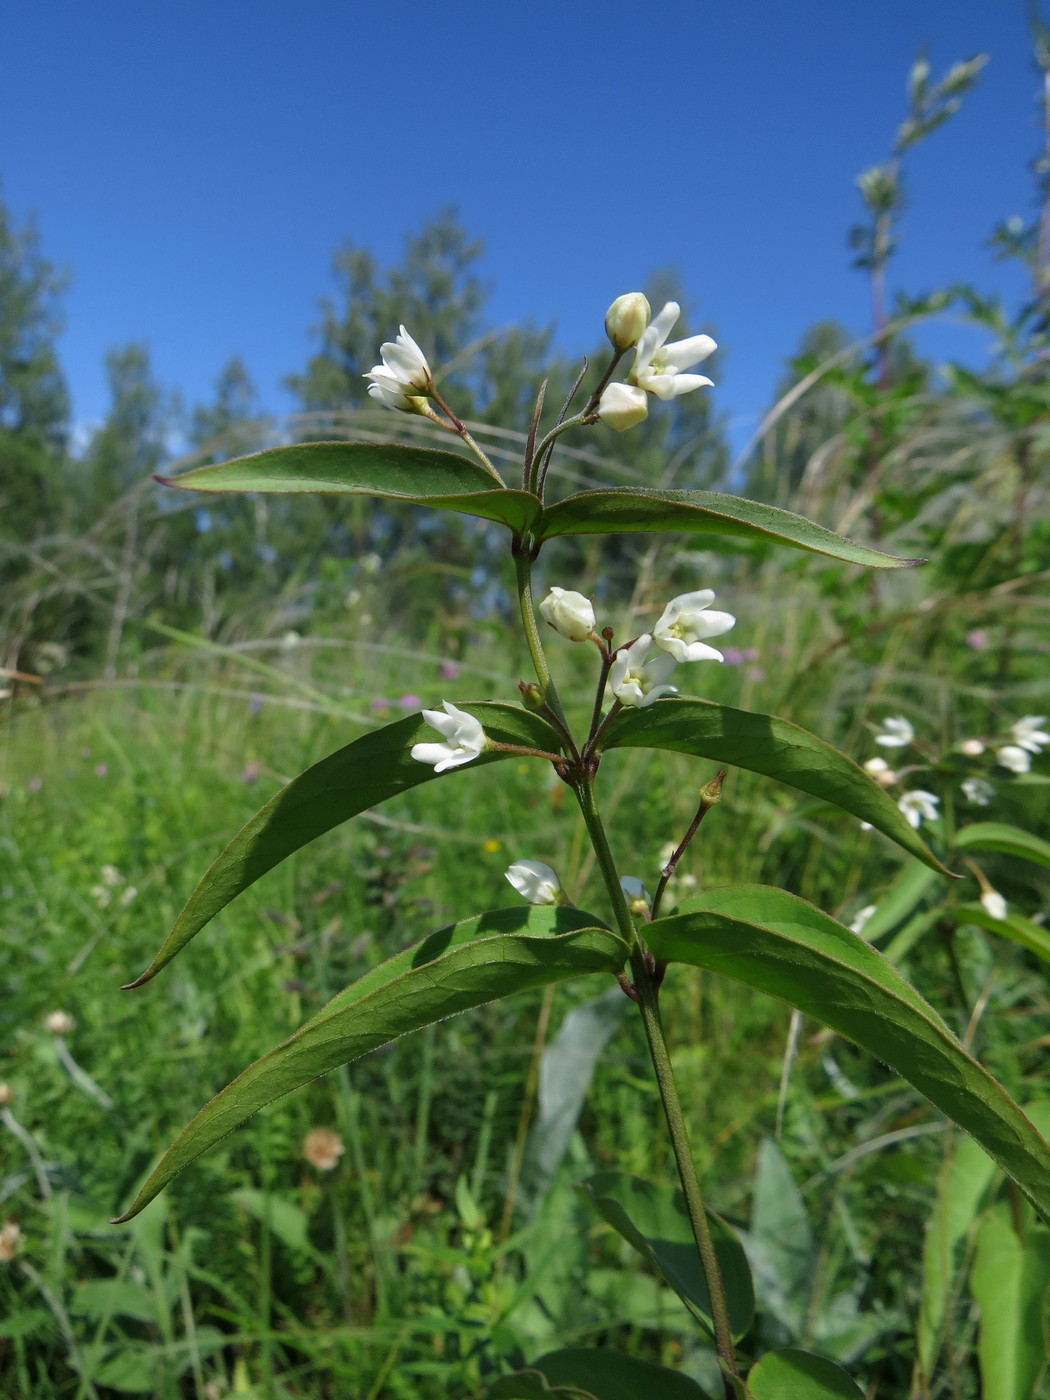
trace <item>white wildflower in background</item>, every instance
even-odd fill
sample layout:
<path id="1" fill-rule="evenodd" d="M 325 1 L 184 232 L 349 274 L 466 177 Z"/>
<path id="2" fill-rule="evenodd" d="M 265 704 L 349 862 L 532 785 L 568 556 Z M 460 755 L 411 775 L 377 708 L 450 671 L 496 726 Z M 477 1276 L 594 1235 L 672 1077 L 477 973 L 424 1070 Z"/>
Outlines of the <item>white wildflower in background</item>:
<path id="1" fill-rule="evenodd" d="M 646 394 L 642 389 L 615 380 L 605 388 L 598 403 L 597 414 L 600 420 L 617 431 L 623 432 L 645 420 L 648 415 L 648 404 Z"/>
<path id="2" fill-rule="evenodd" d="M 134 886 L 125 886 L 125 880 L 118 868 L 110 864 L 101 866 L 99 883 L 91 887 L 89 892 L 100 909 L 108 908 L 116 896 L 119 907 L 126 907 L 134 898 L 137 892 Z"/>
<path id="3" fill-rule="evenodd" d="M 648 892 L 640 879 L 630 876 L 625 876 L 620 878 L 620 886 L 627 900 L 630 912 L 634 914 L 644 914 L 648 912 L 651 906 L 651 900 Z"/>
<path id="4" fill-rule="evenodd" d="M 980 897 L 980 903 L 988 914 L 994 918 L 1001 920 L 1007 918 L 1007 903 L 1003 895 L 990 888 L 983 891 Z"/>
<path id="5" fill-rule="evenodd" d="M 1017 774 L 1024 774 L 1030 771 L 1031 765 L 1031 759 L 1030 752 L 1023 747 L 1016 745 L 1007 745 L 996 750 L 995 756 L 999 765 Z"/>
<path id="6" fill-rule="evenodd" d="M 0 1229 L 0 1262 L 10 1262 L 21 1249 L 24 1237 L 19 1225 L 14 1220 L 8 1220 Z"/>
<path id="7" fill-rule="evenodd" d="M 54 1010 L 47 1015 L 44 1022 L 45 1029 L 54 1036 L 64 1036 L 70 1034 L 75 1028 L 75 1019 L 63 1010 Z"/>
<path id="8" fill-rule="evenodd" d="M 1040 729 L 1047 721 L 1045 716 L 1025 716 L 1010 726 L 1007 733 L 1016 745 L 1032 754 L 1039 754 L 1045 746 L 1050 745 L 1050 734 Z"/>
<path id="9" fill-rule="evenodd" d="M 963 781 L 961 785 L 962 792 L 967 801 L 974 805 L 984 807 L 990 805 L 994 792 L 992 785 L 983 779 L 976 777 L 972 777 Z"/>
<path id="10" fill-rule="evenodd" d="M 887 787 L 891 786 L 897 782 L 897 774 L 884 759 L 879 756 L 875 756 L 865 762 L 863 766 L 865 772 L 877 782 L 880 786 Z"/>
<path id="11" fill-rule="evenodd" d="M 447 701 L 442 701 L 445 712 L 423 709 L 422 715 L 427 724 L 445 737 L 446 743 L 418 743 L 411 748 L 411 756 L 414 760 L 433 765 L 437 774 L 471 761 L 480 755 L 488 745 L 481 722 Z"/>
<path id="12" fill-rule="evenodd" d="M 668 652 L 659 651 L 652 659 L 647 659 L 653 643 L 653 637 L 647 633 L 637 638 L 631 645 L 617 652 L 609 673 L 609 689 L 621 704 L 634 708 L 645 708 L 664 695 L 676 693 L 677 688 L 665 683 L 677 664 Z"/>
<path id="13" fill-rule="evenodd" d="M 402 324 L 394 342 L 383 343 L 380 348 L 382 363 L 374 366 L 364 377 L 371 381 L 368 391 L 369 395 L 388 408 L 406 412 L 419 412 L 432 385 L 431 372 L 426 357 Z"/>
<path id="14" fill-rule="evenodd" d="M 850 923 L 849 928 L 858 935 L 862 934 L 864 928 L 876 910 L 877 905 L 871 904 L 859 910 Z"/>
<path id="15" fill-rule="evenodd" d="M 937 819 L 939 799 L 935 794 L 919 789 L 904 794 L 897 803 L 898 807 L 913 828 L 918 829 L 923 820 L 931 821 Z"/>
<path id="16" fill-rule="evenodd" d="M 698 388 L 712 385 L 712 381 L 705 376 L 681 372 L 705 359 L 718 347 L 710 336 L 700 335 L 667 344 L 667 337 L 680 316 L 680 308 L 677 302 L 668 302 L 648 326 L 639 340 L 631 376 L 635 384 L 663 400 L 669 400 Z"/>
<path id="17" fill-rule="evenodd" d="M 5 1082 L 0 1082 L 0 1108 L 6 1108 L 12 1103 L 14 1096 L 14 1092 L 11 1086 Z"/>
<path id="18" fill-rule="evenodd" d="M 305 1136 L 302 1145 L 302 1155 L 312 1166 L 322 1171 L 331 1171 L 338 1165 L 339 1159 L 345 1151 L 345 1146 L 339 1135 L 331 1129 L 319 1128 L 311 1131 Z"/>
<path id="19" fill-rule="evenodd" d="M 505 873 L 505 877 L 515 890 L 530 904 L 540 906 L 559 906 L 567 902 L 557 874 L 551 867 L 541 862 L 532 860 L 520 860 L 513 863 Z"/>
<path id="20" fill-rule="evenodd" d="M 970 738 L 963 741 L 960 746 L 960 752 L 967 757 L 977 757 L 981 755 L 985 752 L 985 744 L 980 738 Z"/>
<path id="21" fill-rule="evenodd" d="M 605 325 L 606 332 L 614 348 L 623 352 L 637 343 L 648 326 L 651 315 L 651 308 L 647 298 L 639 291 L 618 296 L 606 312 Z"/>
<path id="22" fill-rule="evenodd" d="M 914 739 L 914 730 L 909 721 L 903 716 L 887 717 L 881 724 L 881 731 L 875 735 L 874 742 L 880 746 L 893 748 L 898 747 L 904 747 L 910 745 Z"/>
<path id="23" fill-rule="evenodd" d="M 547 595 L 539 605 L 539 611 L 544 620 L 563 637 L 575 642 L 585 641 L 595 634 L 595 614 L 590 600 L 580 593 L 552 586 Z"/>
<path id="24" fill-rule="evenodd" d="M 734 627 L 736 619 L 730 614 L 710 609 L 709 605 L 715 598 L 714 590 L 704 589 L 677 596 L 668 603 L 653 630 L 652 637 L 657 646 L 671 655 L 679 663 L 708 659 L 723 662 L 723 653 L 705 644 L 705 639 L 722 634 Z"/>

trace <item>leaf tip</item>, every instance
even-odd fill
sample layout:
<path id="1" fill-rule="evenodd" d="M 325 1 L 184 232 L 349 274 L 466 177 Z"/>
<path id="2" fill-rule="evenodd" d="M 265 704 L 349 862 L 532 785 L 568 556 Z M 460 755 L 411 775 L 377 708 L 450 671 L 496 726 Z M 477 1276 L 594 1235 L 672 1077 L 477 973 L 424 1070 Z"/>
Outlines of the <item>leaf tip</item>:
<path id="1" fill-rule="evenodd" d="M 153 968 L 149 968 L 135 979 L 126 984 L 120 985 L 120 990 L 133 990 L 143 985 L 150 980 L 155 974 Z"/>

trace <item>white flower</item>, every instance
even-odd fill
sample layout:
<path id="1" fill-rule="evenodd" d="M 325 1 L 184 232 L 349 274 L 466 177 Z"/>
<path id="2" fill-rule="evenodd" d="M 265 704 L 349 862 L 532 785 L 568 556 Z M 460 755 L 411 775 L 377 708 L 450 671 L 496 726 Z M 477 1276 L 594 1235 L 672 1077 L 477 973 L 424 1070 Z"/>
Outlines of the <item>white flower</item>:
<path id="1" fill-rule="evenodd" d="M 994 787 L 982 778 L 972 777 L 963 781 L 961 785 L 962 792 L 967 801 L 974 805 L 983 807 L 989 805 L 994 794 Z"/>
<path id="2" fill-rule="evenodd" d="M 435 773 L 472 761 L 487 747 L 487 740 L 480 722 L 448 701 L 443 701 L 444 712 L 423 709 L 422 715 L 427 724 L 446 737 L 447 743 L 419 743 L 412 747 L 411 756 L 418 761 L 434 765 Z"/>
<path id="3" fill-rule="evenodd" d="M 639 291 L 618 296 L 608 310 L 605 320 L 605 329 L 613 347 L 622 352 L 637 343 L 650 321 L 651 309 L 647 298 Z"/>
<path id="4" fill-rule="evenodd" d="M 45 1028 L 51 1035 L 62 1036 L 70 1034 L 75 1029 L 75 1019 L 65 1011 L 57 1010 L 48 1014 L 44 1021 Z"/>
<path id="5" fill-rule="evenodd" d="M 904 747 L 911 744 L 914 739 L 914 729 L 908 720 L 901 716 L 887 718 L 882 723 L 882 732 L 875 735 L 874 742 L 884 747 Z"/>
<path id="6" fill-rule="evenodd" d="M 625 876 L 620 878 L 620 886 L 627 900 L 630 911 L 635 914 L 643 914 L 648 912 L 651 906 L 650 897 L 642 881 L 635 877 Z"/>
<path id="7" fill-rule="evenodd" d="M 918 829 L 923 819 L 931 821 L 937 819 L 939 797 L 924 790 L 914 790 L 903 795 L 898 802 L 898 807 L 913 828 Z"/>
<path id="8" fill-rule="evenodd" d="M 1050 745 L 1050 735 L 1039 728 L 1046 723 L 1046 716 L 1025 716 L 1013 724 L 1007 732 L 1015 744 L 1033 754 L 1039 754 L 1045 746 Z"/>
<path id="9" fill-rule="evenodd" d="M 980 902 L 988 914 L 994 918 L 1001 920 L 1007 918 L 1007 902 L 1001 893 L 989 888 L 983 891 L 980 897 Z"/>
<path id="10" fill-rule="evenodd" d="M 626 431 L 646 419 L 648 415 L 648 406 L 646 394 L 642 389 L 615 380 L 607 386 L 601 396 L 597 409 L 597 415 L 601 421 L 620 432 Z"/>
<path id="11" fill-rule="evenodd" d="M 425 398 L 432 384 L 431 371 L 423 352 L 402 325 L 395 341 L 383 343 L 380 348 L 382 363 L 374 366 L 364 377 L 372 381 L 368 390 L 369 395 L 387 407 L 407 412 L 419 411 L 418 399 Z"/>
<path id="12" fill-rule="evenodd" d="M 851 930 L 859 935 L 862 931 L 876 910 L 876 905 L 872 904 L 865 907 L 858 911 L 849 926 Z"/>
<path id="13" fill-rule="evenodd" d="M 996 750 L 996 760 L 1000 765 L 1017 774 L 1027 773 L 1031 767 L 1031 758 L 1029 752 L 1023 747 L 1012 745 L 1008 745 Z"/>
<path id="14" fill-rule="evenodd" d="M 984 753 L 985 749 L 985 744 L 980 738 L 970 738 L 963 741 L 960 745 L 960 751 L 964 756 L 971 757 L 977 757 Z"/>
<path id="15" fill-rule="evenodd" d="M 702 375 L 681 373 L 686 369 L 709 356 L 717 348 L 715 340 L 705 334 L 666 344 L 667 337 L 679 317 L 681 307 L 675 302 L 668 302 L 643 333 L 639 341 L 631 377 L 638 386 L 664 400 L 669 400 L 687 392 L 712 384 L 711 380 Z"/>
<path id="16" fill-rule="evenodd" d="M 656 645 L 673 656 L 678 663 L 707 659 L 723 661 L 723 654 L 703 642 L 705 638 L 717 636 L 730 630 L 735 624 L 735 617 L 727 613 L 708 609 L 715 596 L 713 590 L 705 589 L 677 596 L 667 604 L 652 633 Z"/>
<path id="17" fill-rule="evenodd" d="M 637 638 L 631 645 L 617 652 L 609 674 L 609 687 L 614 697 L 627 707 L 644 708 L 666 694 L 676 693 L 676 687 L 664 683 L 677 664 L 671 655 L 662 651 L 646 662 L 654 638 L 648 632 Z"/>
<path id="18" fill-rule="evenodd" d="M 562 905 L 567 902 L 557 874 L 550 866 L 535 860 L 520 860 L 513 863 L 505 873 L 505 877 L 516 891 L 531 905 Z"/>
<path id="19" fill-rule="evenodd" d="M 875 756 L 865 762 L 863 766 L 865 772 L 881 786 L 886 787 L 892 786 L 897 780 L 897 774 L 881 756 Z"/>
<path id="20" fill-rule="evenodd" d="M 580 593 L 552 586 L 547 596 L 539 605 L 539 611 L 544 620 L 561 635 L 574 642 L 585 641 L 595 633 L 595 614 L 590 600 Z"/>

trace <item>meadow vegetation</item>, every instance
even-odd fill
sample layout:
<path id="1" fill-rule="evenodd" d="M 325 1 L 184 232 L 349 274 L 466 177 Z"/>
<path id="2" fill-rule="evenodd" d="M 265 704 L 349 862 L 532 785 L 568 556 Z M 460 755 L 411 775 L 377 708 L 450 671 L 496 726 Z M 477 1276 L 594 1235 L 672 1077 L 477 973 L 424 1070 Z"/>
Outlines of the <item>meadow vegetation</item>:
<path id="1" fill-rule="evenodd" d="M 148 481 L 168 461 L 169 405 L 139 347 L 112 356 L 113 414 L 81 452 L 69 453 L 53 334 L 56 285 L 30 234 L 0 219 L 0 274 L 25 291 L 20 338 L 0 332 L 0 578 L 3 582 L 0 1081 L 0 1390 L 30 1400 L 130 1395 L 388 1400 L 480 1395 L 502 1375 L 563 1347 L 610 1346 L 718 1386 L 713 1354 L 674 1291 L 593 1210 L 580 1183 L 607 1167 L 662 1182 L 674 1175 L 641 1033 L 614 981 L 571 983 L 480 1008 L 377 1051 L 262 1111 L 126 1226 L 107 1224 L 200 1104 L 361 972 L 448 922 L 511 901 L 503 871 L 522 855 L 554 863 L 582 907 L 604 899 L 579 815 L 548 769 L 524 761 L 412 790 L 308 846 L 240 896 L 153 985 L 120 992 L 147 965 L 205 867 L 233 832 L 290 776 L 373 726 L 455 694 L 471 701 L 512 697 L 529 659 L 510 625 L 510 574 L 485 523 L 340 497 L 177 498 Z M 734 467 L 709 404 L 684 400 L 620 439 L 605 431 L 558 453 L 552 481 L 719 488 L 785 506 L 925 566 L 877 576 L 813 555 L 670 536 L 556 540 L 542 556 L 543 579 L 595 595 L 620 636 L 634 635 L 671 594 L 709 586 L 738 619 L 725 665 L 703 669 L 705 698 L 794 720 L 860 761 L 906 756 L 874 743 L 888 717 L 906 717 L 916 734 L 900 782 L 940 799 L 922 834 L 964 879 L 946 881 L 827 804 L 737 769 L 676 877 L 682 890 L 751 881 L 781 886 L 866 931 L 1045 1130 L 1050 1124 L 1046 1083 L 1050 763 L 1037 744 L 1024 771 L 997 760 L 1018 720 L 1046 710 L 1049 216 L 1040 174 L 1035 222 L 999 230 L 996 247 L 1030 267 L 1031 298 L 1010 309 L 958 287 L 883 309 L 867 342 L 820 324 L 806 338 L 757 441 Z M 784 1005 L 709 973 L 679 968 L 665 988 L 675 1068 L 710 1202 L 743 1236 L 757 1284 L 751 1350 L 802 1345 L 845 1365 L 873 1397 L 1036 1397 L 1046 1373 L 1050 1234 L 990 1161 L 879 1061 Z M 326 306 L 319 353 L 293 381 L 303 413 L 280 423 L 260 417 L 242 367 L 230 366 L 212 403 L 187 416 L 185 466 L 280 442 L 391 437 L 390 415 L 367 404 L 360 376 L 401 321 L 425 345 L 494 461 L 519 450 L 550 336 L 533 328 L 487 335 L 472 243 L 444 217 L 409 240 L 403 264 L 383 274 L 360 248 L 337 254 L 341 301 Z M 627 749 L 606 759 L 607 817 L 637 876 L 656 882 L 667 832 L 684 831 L 714 764 Z M 883 298 L 906 152 L 966 89 L 912 73 L 909 135 L 862 187 L 868 222 L 853 244 Z M 951 307 L 985 326 L 997 345 L 986 367 L 935 369 L 908 344 L 908 326 Z M 590 702 L 582 662 L 563 648 L 559 686 L 582 709 Z M 1016 1328 L 992 1328 L 992 1301 L 1011 1288 Z M 1002 918 L 980 901 L 990 889 L 1007 900 Z M 555 361 L 551 400 L 574 372 Z M 982 822 L 1016 833 L 965 839 Z"/>

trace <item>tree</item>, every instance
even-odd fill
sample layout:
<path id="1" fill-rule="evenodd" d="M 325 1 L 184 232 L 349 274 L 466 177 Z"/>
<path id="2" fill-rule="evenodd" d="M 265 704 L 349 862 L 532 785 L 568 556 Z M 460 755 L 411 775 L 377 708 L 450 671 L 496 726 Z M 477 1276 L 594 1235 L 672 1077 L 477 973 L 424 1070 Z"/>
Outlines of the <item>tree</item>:
<path id="1" fill-rule="evenodd" d="M 65 281 L 40 254 L 38 235 L 31 221 L 19 226 L 0 199 L 0 537 L 25 543 L 47 530 L 58 509 L 60 476 L 68 426 L 68 397 L 54 344 L 61 324 L 57 305 Z M 5 576 L 20 565 L 7 559 L 2 567 Z"/>

